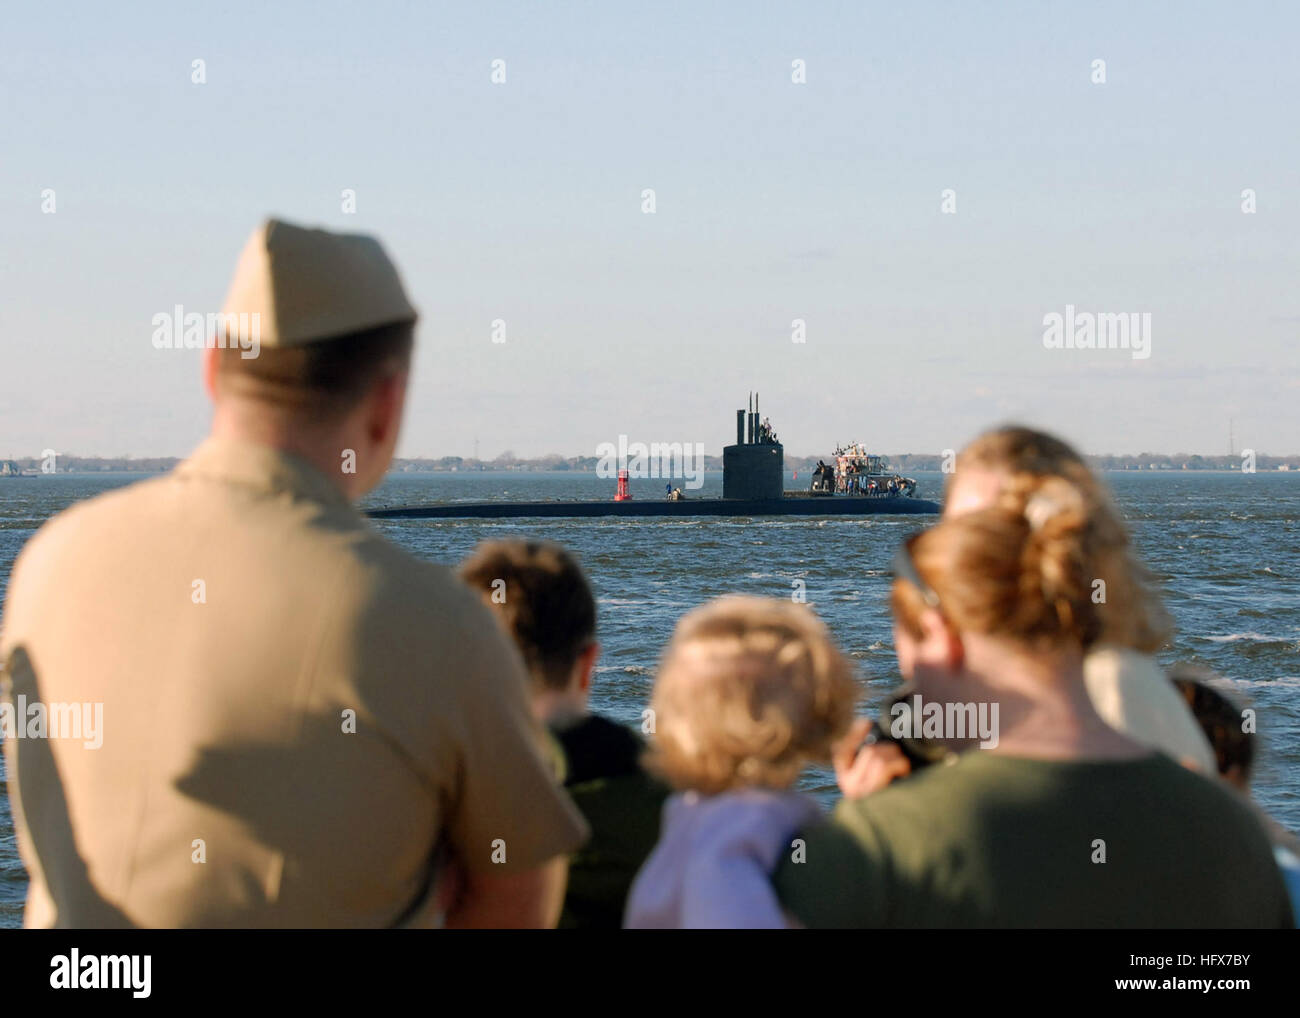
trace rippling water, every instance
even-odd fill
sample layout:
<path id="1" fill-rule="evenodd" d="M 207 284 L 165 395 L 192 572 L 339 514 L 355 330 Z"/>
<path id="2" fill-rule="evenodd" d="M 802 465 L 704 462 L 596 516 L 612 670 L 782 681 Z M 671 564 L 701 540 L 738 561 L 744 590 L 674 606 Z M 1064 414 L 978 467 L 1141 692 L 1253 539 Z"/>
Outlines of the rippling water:
<path id="1" fill-rule="evenodd" d="M 602 653 L 593 690 L 594 708 L 631 724 L 646 703 L 659 651 L 682 611 L 728 591 L 787 598 L 798 579 L 807 585 L 807 596 L 858 665 L 868 701 L 873 705 L 896 680 L 888 610 L 888 563 L 898 539 L 919 525 L 916 518 L 651 520 L 647 519 L 383 521 L 380 526 L 391 538 L 422 557 L 453 564 L 483 538 L 533 534 L 561 541 L 576 551 L 590 573 L 599 598 Z M 1108 474 L 1143 557 L 1161 580 L 1179 631 L 1162 661 L 1193 660 L 1211 667 L 1256 707 L 1263 744 L 1254 791 L 1267 810 L 1296 831 L 1300 825 L 1300 474 L 1142 473 Z M 447 500 L 609 498 L 611 483 L 587 474 L 396 474 L 366 500 L 370 506 Z M 0 479 L 0 593 L 6 587 L 13 558 L 40 523 L 67 504 L 132 480 L 122 475 Z M 25 878 L 15 849 L 7 800 L 0 796 L 0 926 L 19 924 Z M 833 786 L 829 774 L 813 772 L 803 782 L 813 792 L 829 798 Z M 633 481 L 635 498 L 662 498 L 662 481 Z M 920 496 L 939 498 L 941 477 L 921 474 Z M 721 495 L 721 476 L 708 476 L 702 495 Z"/>

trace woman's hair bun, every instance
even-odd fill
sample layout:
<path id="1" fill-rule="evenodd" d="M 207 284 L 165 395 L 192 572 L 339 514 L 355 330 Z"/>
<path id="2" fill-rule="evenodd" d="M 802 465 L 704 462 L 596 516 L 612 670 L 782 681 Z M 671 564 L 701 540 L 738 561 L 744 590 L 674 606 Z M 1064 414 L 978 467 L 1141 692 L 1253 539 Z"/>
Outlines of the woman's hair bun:
<path id="1" fill-rule="evenodd" d="M 1074 635 L 1085 647 L 1093 642 L 1100 631 L 1100 619 L 1093 598 L 1093 577 L 1088 575 L 1088 563 L 1094 560 L 1087 505 L 1077 487 L 1060 478 L 1044 478 L 1025 499 L 1022 513 L 1026 529 L 1021 559 L 1021 594 L 1028 605 L 1038 600 L 1047 615 L 1041 622 L 1043 630 L 1057 629 L 1060 633 Z"/>

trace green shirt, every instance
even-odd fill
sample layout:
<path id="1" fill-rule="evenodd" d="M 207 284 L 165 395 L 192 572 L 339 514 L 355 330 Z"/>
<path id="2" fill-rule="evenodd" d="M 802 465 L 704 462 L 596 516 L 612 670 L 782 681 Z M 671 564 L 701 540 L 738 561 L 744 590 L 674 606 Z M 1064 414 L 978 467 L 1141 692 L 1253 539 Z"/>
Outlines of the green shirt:
<path id="1" fill-rule="evenodd" d="M 970 751 L 949 764 L 932 766 L 867 798 L 840 802 L 832 821 L 806 831 L 803 861 L 787 857 L 773 878 L 783 904 L 808 927 L 1053 927 L 1057 928 L 1292 927 L 1286 891 L 1266 836 L 1248 804 L 1232 791 L 1157 754 L 1129 761 L 1046 761 Z"/>
<path id="2" fill-rule="evenodd" d="M 559 928 L 620 928 L 627 896 L 634 877 L 658 840 L 660 818 L 668 789 L 643 771 L 639 763 L 645 745 L 630 729 L 595 715 L 590 716 L 551 731 L 563 757 L 561 779 L 574 804 L 589 824 L 592 837 L 570 860 L 567 889 Z"/>

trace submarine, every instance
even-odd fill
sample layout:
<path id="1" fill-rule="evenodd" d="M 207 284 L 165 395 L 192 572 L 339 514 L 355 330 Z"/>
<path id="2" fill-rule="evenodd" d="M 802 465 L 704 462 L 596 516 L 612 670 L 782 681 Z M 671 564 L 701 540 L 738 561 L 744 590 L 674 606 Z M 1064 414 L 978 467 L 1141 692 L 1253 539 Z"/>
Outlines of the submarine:
<path id="1" fill-rule="evenodd" d="M 768 421 L 760 421 L 757 394 L 750 396 L 749 409 L 736 410 L 736 443 L 723 449 L 723 496 L 719 498 L 692 498 L 673 488 L 665 499 L 653 500 L 632 499 L 628 493 L 628 470 L 619 470 L 617 495 L 609 500 L 498 501 L 442 503 L 369 509 L 369 518 L 390 519 L 648 517 L 700 517 L 841 516 L 935 514 L 941 509 L 939 503 L 915 496 L 916 481 L 889 474 L 887 461 L 881 456 L 866 456 L 860 445 L 838 450 L 834 465 L 819 463 L 808 491 L 787 491 L 784 487 L 784 449 Z"/>

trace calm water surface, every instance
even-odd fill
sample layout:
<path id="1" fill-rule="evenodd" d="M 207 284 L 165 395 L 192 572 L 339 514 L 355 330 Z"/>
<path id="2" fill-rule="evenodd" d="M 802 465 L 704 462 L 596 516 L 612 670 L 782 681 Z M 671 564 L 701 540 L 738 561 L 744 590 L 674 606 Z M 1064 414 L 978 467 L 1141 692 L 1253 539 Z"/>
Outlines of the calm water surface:
<path id="1" fill-rule="evenodd" d="M 649 695 L 656 658 L 679 615 L 716 595 L 735 592 L 788 598 L 797 579 L 807 586 L 807 596 L 859 667 L 866 703 L 873 706 L 896 681 L 888 608 L 888 566 L 897 541 L 919 525 L 916 517 L 848 519 L 651 519 L 382 521 L 378 525 L 389 537 L 423 558 L 454 564 L 485 538 L 532 535 L 558 540 L 577 552 L 591 575 L 599 599 L 602 652 L 592 698 L 596 709 L 628 723 L 637 722 Z M 1179 472 L 1108 474 L 1142 556 L 1161 581 L 1179 631 L 1161 660 L 1195 660 L 1225 675 L 1227 686 L 1256 706 L 1263 745 L 1254 791 L 1266 808 L 1293 830 L 1300 830 L 1300 496 L 1300 474 L 1191 474 Z M 395 474 L 365 501 L 371 506 L 452 500 L 602 498 L 611 496 L 611 482 L 586 474 Z M 63 476 L 0 480 L 0 594 L 4 592 L 14 557 L 42 521 L 71 503 L 136 479 L 127 475 Z M 0 927 L 20 924 L 25 878 L 15 847 L 7 799 L 0 794 Z M 834 782 L 824 771 L 807 774 L 803 786 L 829 802 Z M 662 498 L 662 481 L 632 481 L 633 496 L 646 499 Z M 941 477 L 921 474 L 919 495 L 938 499 Z M 709 475 L 701 495 L 721 495 L 721 475 Z"/>

